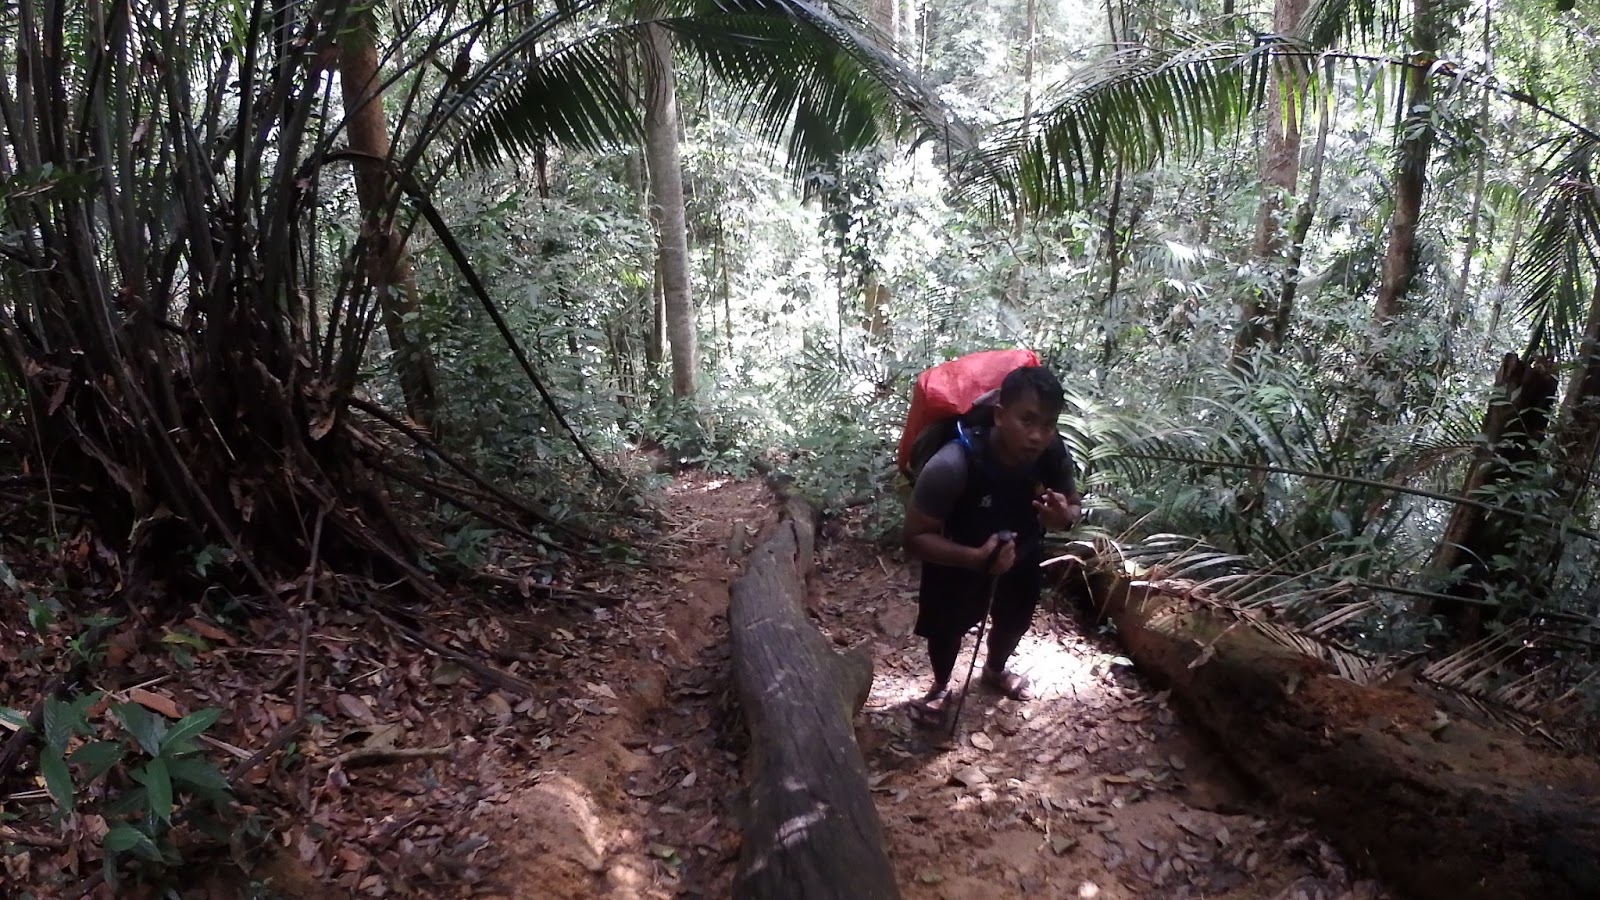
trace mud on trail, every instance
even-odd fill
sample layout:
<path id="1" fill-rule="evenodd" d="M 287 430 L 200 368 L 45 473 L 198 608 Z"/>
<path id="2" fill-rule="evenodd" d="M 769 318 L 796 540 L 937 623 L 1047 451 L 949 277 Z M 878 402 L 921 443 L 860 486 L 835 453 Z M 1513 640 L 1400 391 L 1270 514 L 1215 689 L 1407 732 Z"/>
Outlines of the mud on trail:
<path id="1" fill-rule="evenodd" d="M 185 856 L 186 870 L 219 872 L 184 897 L 437 897 L 655 900 L 729 897 L 738 858 L 745 736 L 731 684 L 727 644 L 728 587 L 758 535 L 776 521 L 779 502 L 764 485 L 686 472 L 664 488 L 645 566 L 576 575 L 583 602 L 502 603 L 469 596 L 408 621 L 415 632 L 458 655 L 445 659 L 364 615 L 321 611 L 307 636 L 307 727 L 290 762 L 276 756 L 241 780 L 238 799 L 267 828 L 240 829 L 230 853 Z M 846 517 L 820 528 L 810 606 L 816 623 L 838 646 L 868 644 L 876 659 L 871 698 L 855 725 L 898 880 L 908 900 L 1020 897 L 1330 899 L 1384 897 L 1372 883 L 1357 883 L 1334 853 L 1302 825 L 1257 812 L 1217 759 L 1187 738 L 1159 693 L 1142 684 L 1109 641 L 1071 613 L 1042 609 L 1015 662 L 1033 680 L 1038 699 L 1019 704 L 973 689 L 956 743 L 910 724 L 906 703 L 927 689 L 926 659 L 910 631 L 915 612 L 915 567 L 862 537 L 861 524 Z M 185 672 L 133 650 L 103 688 L 125 683 L 183 711 L 221 706 L 215 746 L 241 759 L 267 744 L 293 716 L 298 630 L 292 623 L 257 621 L 249 634 L 224 635 Z M 97 865 L 40 849 L 11 850 L 0 869 L 0 897 L 20 886 L 50 897 Z M 42 828 L 47 807 L 33 790 L 0 800 L 15 829 Z M 334 764 L 341 753 L 429 748 L 427 759 L 393 758 L 366 766 Z M 517 679 L 513 690 L 458 662 L 470 655 Z M 239 878 L 223 857 L 265 861 Z M 97 824 L 82 816 L 70 829 L 92 836 Z M 971 637 L 957 672 L 958 684 L 970 659 Z"/>

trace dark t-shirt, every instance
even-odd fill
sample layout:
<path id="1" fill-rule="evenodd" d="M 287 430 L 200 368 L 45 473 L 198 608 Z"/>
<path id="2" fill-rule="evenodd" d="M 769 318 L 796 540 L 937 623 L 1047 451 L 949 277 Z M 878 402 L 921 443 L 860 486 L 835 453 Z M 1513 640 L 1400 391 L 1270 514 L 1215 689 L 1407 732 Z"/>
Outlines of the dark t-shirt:
<path id="1" fill-rule="evenodd" d="M 912 493 L 912 502 L 916 510 L 937 520 L 948 521 L 955 511 L 955 507 L 966 486 L 970 463 L 965 449 L 953 440 L 940 449 L 926 464 L 918 476 Z M 1075 492 L 1073 466 L 1069 453 L 1062 456 L 1055 472 L 1044 472 L 1046 487 L 1072 497 Z"/>

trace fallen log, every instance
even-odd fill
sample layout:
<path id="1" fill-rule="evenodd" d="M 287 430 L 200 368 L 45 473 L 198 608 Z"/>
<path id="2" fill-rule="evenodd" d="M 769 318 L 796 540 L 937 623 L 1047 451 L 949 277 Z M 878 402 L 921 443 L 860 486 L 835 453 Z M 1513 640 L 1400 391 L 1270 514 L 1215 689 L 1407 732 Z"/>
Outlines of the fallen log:
<path id="1" fill-rule="evenodd" d="M 1261 626 L 1179 590 L 1132 579 L 1114 570 L 1088 574 L 1091 598 L 1098 612 L 1113 622 L 1125 649 L 1141 670 L 1169 687 L 1181 711 L 1216 741 L 1225 756 L 1281 808 L 1313 819 L 1318 829 L 1354 863 L 1386 881 L 1396 892 L 1423 900 L 1473 900 L 1510 897 L 1555 900 L 1600 897 L 1600 766 L 1589 760 L 1567 758 L 1516 734 L 1492 731 L 1448 713 L 1418 689 L 1400 685 L 1363 685 L 1338 677 L 1331 665 L 1273 640 Z"/>
<path id="2" fill-rule="evenodd" d="M 729 626 L 735 682 L 751 740 L 749 799 L 734 897 L 767 900 L 839 898 L 866 900 L 900 897 L 851 721 L 865 701 L 872 678 L 871 657 L 861 652 L 837 654 L 805 615 L 806 582 L 814 545 L 814 513 L 801 501 L 791 500 L 779 525 L 751 553 L 744 572 L 730 587 Z"/>

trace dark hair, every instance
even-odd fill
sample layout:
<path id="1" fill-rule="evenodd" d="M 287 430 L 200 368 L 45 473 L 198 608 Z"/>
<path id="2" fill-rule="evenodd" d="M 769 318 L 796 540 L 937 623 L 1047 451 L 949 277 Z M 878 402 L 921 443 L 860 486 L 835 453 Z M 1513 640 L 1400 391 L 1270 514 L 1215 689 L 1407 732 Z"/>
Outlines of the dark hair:
<path id="1" fill-rule="evenodd" d="M 1006 375 L 999 390 L 999 403 L 1003 406 L 1008 406 L 1022 399 L 1026 394 L 1031 393 L 1037 398 L 1046 413 L 1058 415 L 1064 407 L 1064 391 L 1058 380 L 1050 370 L 1042 366 L 1025 366 L 1015 369 Z"/>

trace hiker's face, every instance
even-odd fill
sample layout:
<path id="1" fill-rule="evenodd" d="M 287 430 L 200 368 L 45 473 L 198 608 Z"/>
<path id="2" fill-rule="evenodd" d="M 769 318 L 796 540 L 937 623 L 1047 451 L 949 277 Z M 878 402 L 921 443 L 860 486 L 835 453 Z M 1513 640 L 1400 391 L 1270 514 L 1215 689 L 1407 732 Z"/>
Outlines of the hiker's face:
<path id="1" fill-rule="evenodd" d="M 1031 463 L 1038 458 L 1056 434 L 1056 415 L 1046 409 L 1033 391 L 1026 391 L 1013 402 L 996 408 L 994 432 L 996 447 L 1003 462 L 1013 466 Z"/>

